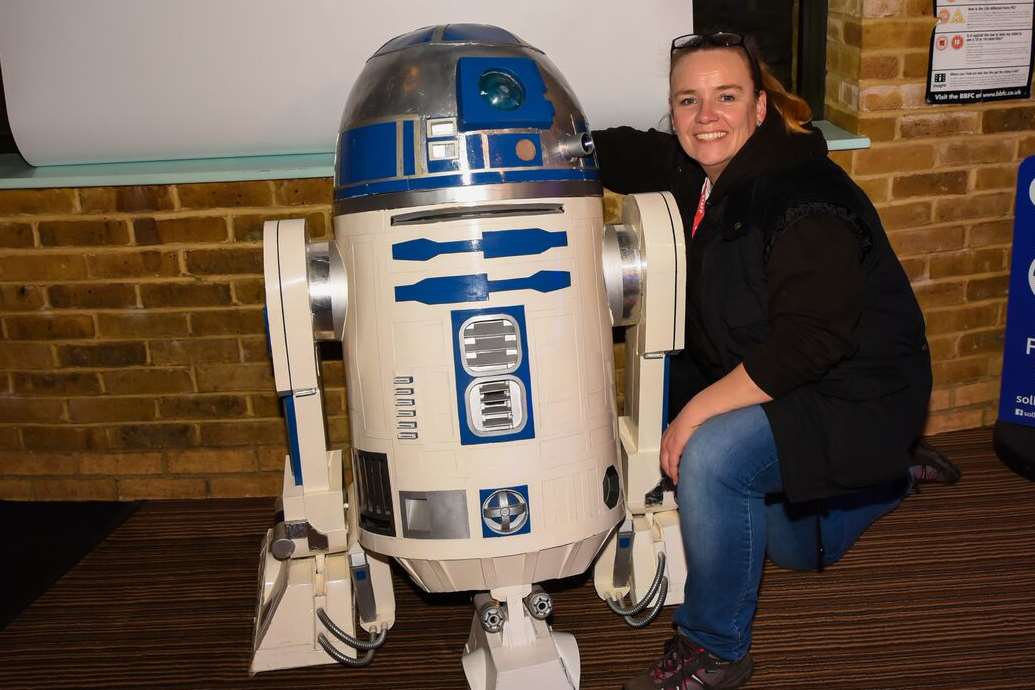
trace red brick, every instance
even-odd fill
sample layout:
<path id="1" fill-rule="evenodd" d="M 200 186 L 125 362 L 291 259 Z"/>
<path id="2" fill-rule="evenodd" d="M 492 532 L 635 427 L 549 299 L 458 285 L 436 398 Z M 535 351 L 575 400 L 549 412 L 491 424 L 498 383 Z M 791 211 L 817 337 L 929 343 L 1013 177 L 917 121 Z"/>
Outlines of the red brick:
<path id="1" fill-rule="evenodd" d="M 32 484 L 30 480 L 20 479 L 0 479 L 0 500 L 11 500 L 24 501 L 32 499 Z"/>
<path id="2" fill-rule="evenodd" d="M 118 499 L 123 500 L 194 498 L 200 498 L 205 496 L 207 492 L 204 479 L 182 478 L 173 479 L 159 478 L 149 478 L 147 479 L 119 479 L 117 483 Z"/>
<path id="3" fill-rule="evenodd" d="M 101 336 L 122 338 L 127 337 L 166 337 L 185 336 L 189 334 L 189 325 L 186 313 L 161 313 L 132 312 L 119 314 L 98 314 L 99 331 Z"/>
<path id="4" fill-rule="evenodd" d="M 64 315 L 60 316 L 46 315 L 38 316 L 9 316 L 4 318 L 8 338 L 15 340 L 43 340 L 91 338 L 95 331 L 92 317 L 85 315 Z"/>
<path id="5" fill-rule="evenodd" d="M 935 159 L 935 148 L 928 144 L 890 144 L 882 146 L 855 152 L 853 172 L 858 175 L 879 174 L 895 172 L 927 171 L 933 167 Z"/>
<path id="6" fill-rule="evenodd" d="M 998 166 L 979 168 L 976 172 L 975 186 L 977 190 L 1002 189 L 1014 189 L 1017 182 L 1017 168 L 1015 164 L 1010 164 L 1003 166 Z"/>
<path id="7" fill-rule="evenodd" d="M 166 458 L 169 473 L 178 474 L 195 474 L 204 475 L 224 473 L 254 472 L 257 468 L 257 463 L 255 451 L 251 449 L 220 449 L 216 450 L 205 449 L 201 450 L 188 450 L 168 453 Z"/>
<path id="8" fill-rule="evenodd" d="M 918 280 L 923 279 L 928 277 L 927 270 L 927 260 L 923 257 L 913 257 L 909 258 L 900 259 L 900 262 L 907 276 L 911 282 Z"/>
<path id="9" fill-rule="evenodd" d="M 893 140 L 895 138 L 896 124 L 896 118 L 892 117 L 868 117 L 859 119 L 855 129 L 858 133 L 868 137 L 873 142 L 884 142 Z"/>
<path id="10" fill-rule="evenodd" d="M 980 331 L 964 334 L 960 338 L 958 347 L 960 356 L 965 356 L 992 353 L 999 353 L 1003 351 L 1004 333 L 1000 328 L 995 330 Z"/>
<path id="11" fill-rule="evenodd" d="M 265 322 L 262 309 L 215 310 L 190 313 L 191 331 L 196 336 L 232 335 L 245 334 L 259 334 L 265 332 Z"/>
<path id="12" fill-rule="evenodd" d="M 164 219 L 144 218 L 135 219 L 133 223 L 135 243 L 139 245 L 150 245 L 162 243 L 224 242 L 227 238 L 227 228 L 226 219 L 221 216 L 201 216 L 199 217 L 181 217 Z"/>
<path id="13" fill-rule="evenodd" d="M 935 222 L 953 222 L 966 219 L 986 218 L 1003 216 L 1009 214 L 1012 206 L 1012 194 L 1005 192 L 997 192 L 982 194 L 972 194 L 962 198 L 942 198 L 937 201 L 935 209 Z"/>
<path id="14" fill-rule="evenodd" d="M 328 204 L 332 201 L 333 183 L 333 178 L 327 177 L 323 178 L 277 180 L 273 183 L 277 204 L 290 206 L 299 205 Z"/>
<path id="15" fill-rule="evenodd" d="M 245 391 L 273 391 L 274 383 L 272 368 L 270 364 L 236 364 L 228 365 L 196 366 L 196 372 L 199 391 L 204 392 Z"/>
<path id="16" fill-rule="evenodd" d="M 862 27 L 862 39 L 861 44 L 866 50 L 885 49 L 901 50 L 905 48 L 927 48 L 930 42 L 931 30 L 931 24 L 927 21 L 886 21 L 865 23 Z"/>
<path id="17" fill-rule="evenodd" d="M 125 186 L 90 188 L 78 189 L 81 206 L 84 212 L 131 212 L 171 210 L 175 208 L 171 186 L 157 185 L 153 186 Z"/>
<path id="18" fill-rule="evenodd" d="M 245 181 L 243 182 L 227 182 L 177 185 L 177 189 L 181 207 L 186 208 L 203 209 L 237 207 L 265 207 L 273 205 L 273 197 L 270 181 Z"/>
<path id="19" fill-rule="evenodd" d="M 950 113 L 942 112 L 940 113 L 903 115 L 899 121 L 900 132 L 903 139 L 933 137 L 941 138 L 976 133 L 979 128 L 978 113 L 970 112 L 960 112 Z"/>
<path id="20" fill-rule="evenodd" d="M 145 284 L 140 286 L 142 304 L 146 307 L 177 307 L 216 306 L 229 305 L 231 301 L 231 293 L 229 284 L 219 283 L 207 283 L 194 282 L 190 283 L 161 283 Z"/>
<path id="21" fill-rule="evenodd" d="M 903 56 L 903 63 L 902 78 L 911 80 L 920 79 L 925 79 L 928 72 L 929 63 L 927 51 L 909 53 Z"/>
<path id="22" fill-rule="evenodd" d="M 998 220 L 973 225 L 969 230 L 967 247 L 981 247 L 993 245 L 1007 245 L 1012 242 L 1013 234 L 1013 220 Z"/>
<path id="23" fill-rule="evenodd" d="M 19 397 L 10 397 L 2 396 L 0 400 L 0 422 L 56 422 L 62 419 L 64 412 L 64 406 L 62 400 Z"/>
<path id="24" fill-rule="evenodd" d="M 259 337 L 243 337 L 240 339 L 243 358 L 243 362 L 250 362 L 271 363 L 271 358 L 269 348 L 268 339 L 264 336 Z"/>
<path id="25" fill-rule="evenodd" d="M 11 189 L 9 190 L 0 190 L 0 216 L 5 215 L 18 214 L 71 213 L 77 210 L 75 190 L 71 189 Z"/>
<path id="26" fill-rule="evenodd" d="M 245 421 L 200 423 L 201 446 L 243 446 L 280 444 L 284 442 L 286 433 L 284 425 L 278 420 L 264 421 Z"/>
<path id="27" fill-rule="evenodd" d="M 255 449 L 258 459 L 258 469 L 261 471 L 272 471 L 283 472 L 285 468 L 287 452 L 283 446 L 268 446 Z"/>
<path id="28" fill-rule="evenodd" d="M 73 500 L 80 501 L 113 501 L 116 497 L 115 480 L 107 479 L 86 479 L 82 478 L 66 479 L 49 479 L 37 479 L 32 481 L 34 500 L 41 501 Z"/>
<path id="29" fill-rule="evenodd" d="M 59 365 L 66 367 L 117 367 L 147 364 L 147 353 L 146 346 L 141 342 L 108 342 L 103 344 L 79 345 L 66 345 L 58 346 L 57 351 Z"/>
<path id="30" fill-rule="evenodd" d="M 186 255 L 187 259 L 187 266 L 190 273 L 210 275 L 223 274 L 263 274 L 262 257 L 262 249 L 254 248 L 212 249 L 188 251 Z"/>
<path id="31" fill-rule="evenodd" d="M 0 222 L 0 247 L 11 248 L 22 248 L 33 247 L 35 242 L 31 225 L 27 223 L 4 222 Z"/>
<path id="32" fill-rule="evenodd" d="M 117 448 L 140 449 L 183 448 L 196 445 L 194 425 L 189 424 L 152 423 L 148 424 L 128 425 L 111 429 L 112 446 Z"/>
<path id="33" fill-rule="evenodd" d="M 280 398 L 274 394 L 271 393 L 266 395 L 250 395 L 252 416 L 264 418 L 277 418 L 282 416 L 282 410 Z M 339 408 L 332 408 L 327 400 L 325 395 L 325 410 L 329 413 L 332 411 L 340 412 Z"/>
<path id="34" fill-rule="evenodd" d="M 107 448 L 107 442 L 103 430 L 95 427 L 32 426 L 23 426 L 21 430 L 23 443 L 26 449 L 30 450 L 53 451 L 75 451 L 101 449 Z"/>
<path id="35" fill-rule="evenodd" d="M 112 476 L 129 475 L 148 475 L 161 474 L 163 470 L 162 455 L 159 451 L 148 453 L 124 453 L 84 454 L 79 457 L 79 473 L 83 475 L 108 475 Z"/>
<path id="36" fill-rule="evenodd" d="M 910 230 L 896 230 L 887 234 L 898 256 L 906 256 L 925 255 L 931 253 L 962 249 L 965 231 L 963 226 L 940 226 Z"/>
<path id="37" fill-rule="evenodd" d="M 249 497 L 276 496 L 281 493 L 283 480 L 280 474 L 271 473 L 267 474 L 252 474 L 233 477 L 214 477 L 209 480 L 209 492 L 212 497 Z"/>
<path id="38" fill-rule="evenodd" d="M 860 103 L 862 111 L 867 112 L 898 110 L 904 108 L 904 95 L 901 86 L 888 84 L 882 85 L 868 86 L 860 90 Z"/>
<path id="39" fill-rule="evenodd" d="M 16 452 L 2 452 L 0 456 L 0 466 L 4 475 L 25 476 L 72 475 L 76 473 L 77 456 L 70 453 L 38 453 Z"/>
<path id="40" fill-rule="evenodd" d="M 87 277 L 86 263 L 82 255 L 68 255 L 45 253 L 39 254 L 21 254 L 0 257 L 0 275 L 6 281 L 23 281 L 72 280 Z"/>
<path id="41" fill-rule="evenodd" d="M 1012 161 L 1014 157 L 1014 145 L 1012 141 L 996 140 L 990 141 L 977 137 L 947 142 L 939 147 L 939 164 L 943 166 L 968 165 L 983 163 L 1000 163 Z"/>
<path id="42" fill-rule="evenodd" d="M 883 205 L 878 208 L 879 214 L 885 229 L 889 231 L 906 228 L 913 228 L 931 223 L 932 209 L 932 204 L 927 201 L 890 205 Z"/>
<path id="43" fill-rule="evenodd" d="M 1009 275 L 1003 275 L 987 278 L 975 279 L 968 281 L 966 292 L 967 301 L 973 302 L 998 298 L 1005 298 L 1007 294 L 1009 283 Z"/>
<path id="44" fill-rule="evenodd" d="M 898 77 L 900 72 L 900 63 L 897 55 L 863 55 L 861 60 L 859 78 L 863 79 L 886 80 L 894 79 Z"/>
<path id="45" fill-rule="evenodd" d="M 968 172 L 962 171 L 956 171 L 899 176 L 894 179 L 892 192 L 896 199 L 921 196 L 934 196 L 963 194 L 967 192 Z"/>
<path id="46" fill-rule="evenodd" d="M 85 221 L 43 221 L 39 223 L 38 229 L 41 246 L 96 246 L 125 245 L 129 243 L 129 232 L 126 222 L 121 220 L 89 220 Z"/>
<path id="47" fill-rule="evenodd" d="M 983 132 L 988 133 L 1021 131 L 1035 129 L 1035 107 L 1012 107 L 986 110 L 983 114 Z"/>
<path id="48" fill-rule="evenodd" d="M 244 416 L 247 412 L 247 399 L 241 396 L 215 395 L 208 395 L 202 396 L 197 395 L 189 397 L 162 398 L 158 402 L 160 416 L 164 418 L 181 419 L 213 419 Z"/>
<path id="49" fill-rule="evenodd" d="M 250 305 L 261 304 L 265 304 L 265 294 L 264 281 L 261 279 L 250 279 L 248 280 L 235 281 L 233 285 L 235 301 L 238 304 Z"/>
<path id="50" fill-rule="evenodd" d="M 131 394 L 192 392 L 194 389 L 189 370 L 185 369 L 164 369 L 138 368 L 104 372 L 103 377 L 107 393 L 116 395 Z"/>
<path id="51" fill-rule="evenodd" d="M 8 285 L 0 285 L 0 311 L 8 312 L 13 311 L 37 311 L 45 305 L 44 290 L 38 286 L 28 285 L 6 284 Z"/>
<path id="52" fill-rule="evenodd" d="M 955 254 L 931 256 L 929 270 L 931 279 L 946 277 L 998 272 L 1006 269 L 1007 262 L 1006 249 L 994 248 L 992 249 L 971 250 Z"/>
<path id="53" fill-rule="evenodd" d="M 42 372 L 17 372 L 13 374 L 14 389 L 16 393 L 30 395 L 88 395 L 99 394 L 101 390 L 100 382 L 96 373 L 90 372 L 70 372 L 66 373 Z"/>
<path id="54" fill-rule="evenodd" d="M 347 417 L 331 417 L 327 419 L 328 431 L 328 437 L 332 445 L 339 446 L 350 443 L 350 430 Z"/>
<path id="55" fill-rule="evenodd" d="M 931 311 L 926 312 L 927 333 L 932 335 L 965 331 L 997 325 L 999 308 L 995 303 L 986 305 L 973 306 Z"/>
<path id="56" fill-rule="evenodd" d="M 88 256 L 87 261 L 89 265 L 90 274 L 95 277 L 104 278 L 122 278 L 176 276 L 180 274 L 179 262 L 176 252 L 146 251 L 136 250 L 132 252 L 116 252 Z"/>
<path id="57" fill-rule="evenodd" d="M 921 306 L 925 309 L 962 304 L 964 300 L 964 286 L 962 282 L 940 282 L 915 285 L 912 287 Z"/>
<path id="58" fill-rule="evenodd" d="M 936 363 L 932 367 L 935 385 L 947 385 L 974 381 L 987 375 L 989 361 L 987 357 L 971 357 L 966 359 L 959 359 Z"/>
<path id="59" fill-rule="evenodd" d="M 0 341 L 0 371 L 17 369 L 21 370 L 48 369 L 54 367 L 54 360 L 51 345 L 46 343 L 16 342 L 10 342 Z"/>
<path id="60" fill-rule="evenodd" d="M 149 342 L 149 346 L 153 365 L 182 365 L 198 363 L 231 363 L 240 361 L 240 354 L 237 340 L 232 338 L 199 338 L 179 340 L 158 340 Z"/>
<path id="61" fill-rule="evenodd" d="M 1000 380 L 992 380 L 957 387 L 954 392 L 954 399 L 956 406 L 960 407 L 994 401 L 998 400 L 1000 389 Z"/>
<path id="62" fill-rule="evenodd" d="M 151 398 L 116 397 L 100 396 L 91 398 L 75 398 L 68 401 L 69 417 L 71 421 L 80 423 L 101 422 L 146 421 L 155 419 L 155 405 Z"/>
<path id="63" fill-rule="evenodd" d="M 90 284 L 56 285 L 49 288 L 50 301 L 52 306 L 57 309 L 71 308 L 80 309 L 99 309 L 132 308 L 137 306 L 137 299 L 135 290 L 133 285 L 120 283 L 94 283 Z"/>
<path id="64" fill-rule="evenodd" d="M 866 18 L 889 17 L 898 16 L 903 13 L 903 7 L 902 0 L 863 0 L 862 12 L 862 16 Z"/>

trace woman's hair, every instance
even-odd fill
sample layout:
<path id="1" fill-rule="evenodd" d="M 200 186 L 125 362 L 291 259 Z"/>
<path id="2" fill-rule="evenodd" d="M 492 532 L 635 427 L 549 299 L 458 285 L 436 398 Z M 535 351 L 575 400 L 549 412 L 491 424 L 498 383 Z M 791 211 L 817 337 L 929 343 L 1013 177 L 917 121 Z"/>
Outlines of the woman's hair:
<path id="1" fill-rule="evenodd" d="M 693 47 L 679 48 L 672 50 L 670 60 L 670 77 L 677 63 L 687 55 L 704 50 L 735 50 L 742 49 L 748 63 L 755 94 L 765 90 L 769 102 L 779 113 L 787 131 L 794 133 L 804 133 L 808 131 L 803 125 L 812 119 L 812 112 L 808 103 L 798 96 L 788 91 L 760 57 L 757 45 L 752 37 L 744 35 L 742 44 L 727 47 L 715 46 L 707 42 Z"/>

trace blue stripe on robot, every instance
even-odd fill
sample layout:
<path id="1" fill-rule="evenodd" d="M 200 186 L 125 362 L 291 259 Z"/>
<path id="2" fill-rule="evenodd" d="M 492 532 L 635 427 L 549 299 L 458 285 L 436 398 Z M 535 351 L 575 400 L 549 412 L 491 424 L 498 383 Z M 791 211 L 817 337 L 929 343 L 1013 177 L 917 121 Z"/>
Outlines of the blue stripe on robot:
<path id="1" fill-rule="evenodd" d="M 301 486 L 303 482 L 300 452 L 298 437 L 296 413 L 294 403 L 294 398 L 292 394 L 288 393 L 281 397 L 283 407 L 285 414 L 285 418 L 289 444 L 289 449 L 290 465 L 295 486 Z"/>
<path id="2" fill-rule="evenodd" d="M 402 122 L 403 128 L 402 132 L 403 136 L 403 175 L 413 175 L 415 172 L 415 154 L 414 131 L 414 121 L 407 120 Z"/>
<path id="3" fill-rule="evenodd" d="M 478 134 L 469 134 L 465 137 L 467 151 L 468 163 L 468 167 L 473 170 L 481 169 L 485 168 L 484 154 L 482 147 L 482 137 Z"/>
<path id="4" fill-rule="evenodd" d="M 338 164 L 338 180 L 343 183 L 357 183 L 367 180 L 397 177 L 396 122 L 388 122 L 362 126 L 342 132 L 339 141 Z"/>
<path id="5" fill-rule="evenodd" d="M 398 192 L 421 191 L 487 184 L 496 184 L 526 182 L 581 181 L 599 181 L 599 173 L 596 169 L 538 168 L 537 169 L 484 172 L 416 178 L 396 179 L 372 183 L 359 183 L 339 186 L 335 192 L 335 200 L 342 200 L 367 195 Z"/>
<path id="6" fill-rule="evenodd" d="M 423 238 L 392 244 L 392 255 L 394 260 L 426 261 L 444 254 L 475 252 L 482 252 L 485 259 L 535 255 L 540 254 L 552 248 L 567 246 L 567 234 L 563 231 L 552 232 L 535 228 L 483 232 L 480 239 L 439 242 Z"/>
<path id="7" fill-rule="evenodd" d="M 512 536 L 531 533 L 530 509 L 527 484 L 518 486 L 493 489 L 481 489 L 479 493 L 483 537 L 490 538 Z"/>
<path id="8" fill-rule="evenodd" d="M 496 280 L 489 280 L 487 274 L 480 274 L 426 278 L 416 283 L 395 288 L 395 302 L 414 301 L 429 305 L 446 304 L 475 301 L 487 301 L 493 292 L 498 292 L 529 289 L 544 293 L 565 289 L 571 285 L 570 273 L 563 271 L 540 271 L 528 277 Z"/>

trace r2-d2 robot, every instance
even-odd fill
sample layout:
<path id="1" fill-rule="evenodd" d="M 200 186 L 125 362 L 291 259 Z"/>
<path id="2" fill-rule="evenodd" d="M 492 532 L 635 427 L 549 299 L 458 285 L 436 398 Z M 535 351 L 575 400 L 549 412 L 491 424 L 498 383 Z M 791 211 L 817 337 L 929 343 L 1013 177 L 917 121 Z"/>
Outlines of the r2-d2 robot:
<path id="1" fill-rule="evenodd" d="M 681 220 L 670 195 L 630 196 L 623 225 L 603 228 L 600 187 L 588 125 L 571 90 L 545 55 L 503 29 L 478 25 L 446 25 L 421 29 L 388 41 L 367 63 L 351 92 L 342 119 L 336 162 L 333 242 L 308 245 L 302 220 L 270 221 L 264 231 L 267 320 L 277 389 L 284 406 L 290 449 L 285 465 L 281 520 L 263 542 L 252 671 L 340 662 L 351 667 L 368 664 L 395 621 L 389 557 L 427 592 L 473 591 L 476 611 L 462 663 L 472 689 L 578 688 L 580 655 L 572 635 L 550 630 L 551 599 L 537 583 L 584 573 L 594 562 L 597 592 L 633 624 L 643 625 L 681 596 L 683 568 L 672 494 L 661 482 L 656 455 L 661 434 L 664 354 L 682 348 L 683 253 Z M 315 340 L 342 340 L 347 370 L 353 482 L 345 485 L 341 451 L 327 449 Z M 611 324 L 628 324 L 626 416 L 618 420 L 614 395 Z"/>

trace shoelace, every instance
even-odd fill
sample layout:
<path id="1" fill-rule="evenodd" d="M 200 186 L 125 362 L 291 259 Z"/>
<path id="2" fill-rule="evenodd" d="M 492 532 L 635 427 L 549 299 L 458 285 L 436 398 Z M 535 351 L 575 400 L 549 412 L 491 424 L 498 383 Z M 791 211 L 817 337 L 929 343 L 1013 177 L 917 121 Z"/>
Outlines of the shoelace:
<path id="1" fill-rule="evenodd" d="M 707 653 L 703 648 L 690 646 L 681 638 L 677 637 L 666 641 L 663 655 L 655 664 L 651 671 L 651 678 L 656 681 L 662 681 L 671 677 L 690 662 Z"/>

